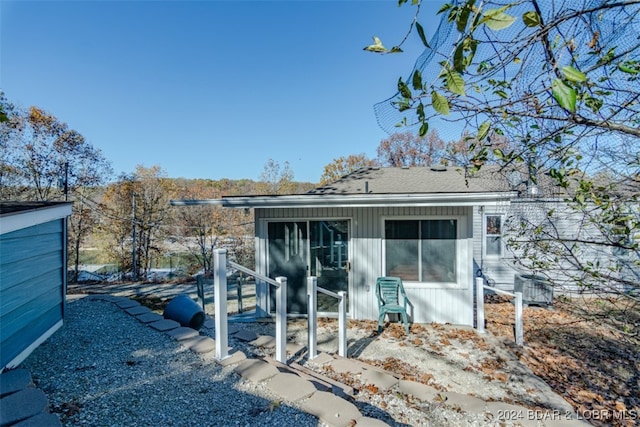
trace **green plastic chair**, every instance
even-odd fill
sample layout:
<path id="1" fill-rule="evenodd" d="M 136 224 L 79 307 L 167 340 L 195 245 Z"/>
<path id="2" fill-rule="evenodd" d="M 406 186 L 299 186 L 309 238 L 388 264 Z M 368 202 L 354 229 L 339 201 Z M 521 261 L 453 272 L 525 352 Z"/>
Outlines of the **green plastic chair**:
<path id="1" fill-rule="evenodd" d="M 376 282 L 376 295 L 378 302 L 379 317 L 378 322 L 378 332 L 382 332 L 382 325 L 386 314 L 400 314 L 405 328 L 406 334 L 409 335 L 409 324 L 407 316 L 407 304 L 408 300 L 401 279 L 397 277 L 379 277 Z"/>

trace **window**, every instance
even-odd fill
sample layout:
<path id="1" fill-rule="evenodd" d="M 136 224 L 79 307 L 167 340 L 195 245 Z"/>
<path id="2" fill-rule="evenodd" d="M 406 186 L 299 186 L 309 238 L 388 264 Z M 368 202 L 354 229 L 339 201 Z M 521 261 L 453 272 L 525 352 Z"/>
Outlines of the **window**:
<path id="1" fill-rule="evenodd" d="M 443 283 L 456 282 L 457 278 L 457 248 L 456 244 L 457 234 L 457 219 L 442 219 L 440 220 L 391 220 L 385 221 L 385 275 L 399 277 L 406 281 Z"/>
<path id="2" fill-rule="evenodd" d="M 502 239 L 503 215 L 485 215 L 485 254 L 488 256 L 502 256 Z"/>

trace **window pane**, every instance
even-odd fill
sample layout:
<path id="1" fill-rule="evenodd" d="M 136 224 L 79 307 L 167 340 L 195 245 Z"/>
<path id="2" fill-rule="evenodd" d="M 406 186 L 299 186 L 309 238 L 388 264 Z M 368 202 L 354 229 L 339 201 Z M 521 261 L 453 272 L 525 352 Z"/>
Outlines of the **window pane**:
<path id="1" fill-rule="evenodd" d="M 454 282 L 457 280 L 456 275 L 456 255 L 457 220 L 428 220 L 422 222 L 422 279 L 423 282 Z"/>
<path id="2" fill-rule="evenodd" d="M 385 221 L 385 233 L 386 275 L 399 277 L 407 281 L 415 281 L 419 280 L 418 271 L 418 221 Z"/>
<path id="3" fill-rule="evenodd" d="M 335 221 L 309 221 L 310 237 L 309 241 L 310 249 L 310 275 L 317 277 L 317 285 L 333 292 L 348 291 L 348 272 L 347 268 L 349 235 L 348 237 L 349 222 L 345 220 Z M 318 312 L 338 312 L 338 300 L 322 293 L 317 293 Z M 348 293 L 347 295 L 347 308 L 348 304 Z"/>
<path id="4" fill-rule="evenodd" d="M 486 224 L 485 243 L 485 251 L 486 255 L 498 256 L 502 255 L 502 241 L 501 237 L 502 233 L 502 216 L 498 215 L 487 215 L 485 218 Z"/>
<path id="5" fill-rule="evenodd" d="M 501 237 L 499 236 L 487 236 L 486 241 L 486 255 L 501 255 Z"/>
<path id="6" fill-rule="evenodd" d="M 486 233 L 489 235 L 498 235 L 502 234 L 501 229 L 501 216 L 497 216 L 493 215 L 495 216 L 487 216 L 486 219 Z"/>

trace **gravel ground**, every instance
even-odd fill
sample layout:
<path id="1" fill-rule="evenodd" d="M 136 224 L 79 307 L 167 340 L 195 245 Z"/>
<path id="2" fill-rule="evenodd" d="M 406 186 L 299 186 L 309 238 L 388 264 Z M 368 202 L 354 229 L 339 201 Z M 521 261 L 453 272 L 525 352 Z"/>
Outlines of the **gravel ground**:
<path id="1" fill-rule="evenodd" d="M 274 405 L 278 398 L 263 387 L 244 381 L 228 367 L 223 367 L 186 349 L 167 336 L 135 320 L 121 309 L 108 302 L 79 300 L 68 304 L 64 326 L 28 357 L 22 366 L 30 370 L 35 383 L 48 395 L 52 412 L 58 412 L 63 426 L 254 426 L 318 426 L 317 419 L 286 403 Z"/>
<path id="2" fill-rule="evenodd" d="M 301 411 L 294 403 L 282 402 L 263 385 L 249 382 L 232 372 L 233 367 L 222 367 L 215 362 L 213 353 L 198 356 L 167 336 L 137 321 L 112 303 L 79 299 L 68 304 L 64 326 L 28 357 L 22 366 L 30 370 L 35 382 L 49 397 L 52 411 L 58 413 L 63 426 L 323 426 L 316 418 Z M 487 400 L 517 401 L 520 393 L 532 395 L 533 388 L 516 383 L 510 391 L 503 381 L 489 380 L 481 375 L 472 376 L 459 365 L 455 366 L 445 360 L 439 362 L 434 351 L 425 353 L 426 342 L 419 346 L 407 345 L 408 341 L 384 335 L 385 340 L 371 338 L 369 330 L 350 327 L 349 345 L 350 357 L 372 360 L 392 355 L 407 363 L 408 367 L 429 365 L 426 369 L 442 389 L 472 394 Z M 363 390 L 353 401 L 363 414 L 395 426 L 487 426 L 504 424 L 489 420 L 480 414 L 469 414 L 441 405 L 408 399 L 396 393 L 377 393 Z M 332 322 L 320 327 L 318 344 L 321 351 L 337 352 L 337 343 Z M 292 321 L 288 329 L 289 338 L 303 343 L 306 339 L 306 322 Z M 248 323 L 241 326 L 258 334 L 273 334 L 273 323 Z M 230 337 L 230 346 L 242 350 L 249 356 L 259 356 L 266 353 Z M 214 329 L 203 328 L 200 334 L 214 336 Z M 479 357 L 469 348 L 472 357 Z"/>

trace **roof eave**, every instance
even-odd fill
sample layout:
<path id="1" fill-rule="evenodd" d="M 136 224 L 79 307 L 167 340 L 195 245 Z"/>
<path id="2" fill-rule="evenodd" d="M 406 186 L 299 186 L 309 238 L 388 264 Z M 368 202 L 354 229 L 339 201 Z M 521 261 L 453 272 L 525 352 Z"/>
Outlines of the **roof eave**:
<path id="1" fill-rule="evenodd" d="M 330 206 L 335 207 L 373 207 L 396 206 L 472 206 L 489 202 L 509 200 L 517 196 L 517 192 L 489 192 L 485 193 L 444 193 L 422 194 L 391 194 L 357 195 L 350 194 L 340 195 L 300 195 L 266 196 L 226 197 L 221 199 L 205 200 L 171 201 L 172 205 L 182 206 L 191 205 L 219 205 L 229 208 L 309 208 Z"/>

